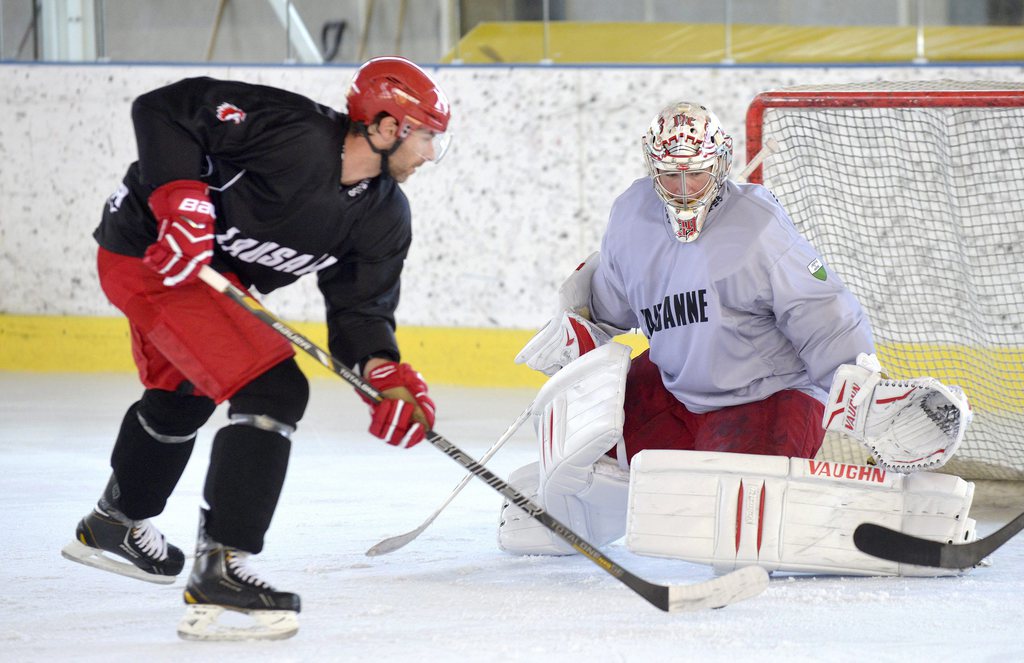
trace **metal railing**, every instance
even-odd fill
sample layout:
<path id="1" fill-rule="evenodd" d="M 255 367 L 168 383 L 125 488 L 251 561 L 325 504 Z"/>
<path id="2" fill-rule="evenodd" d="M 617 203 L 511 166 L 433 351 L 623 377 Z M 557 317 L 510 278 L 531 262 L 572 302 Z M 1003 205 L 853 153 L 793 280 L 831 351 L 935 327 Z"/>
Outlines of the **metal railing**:
<path id="1" fill-rule="evenodd" d="M 902 44 L 899 50 L 881 57 L 920 64 L 935 58 L 928 48 L 941 42 L 943 59 L 1016 59 L 1015 41 L 1024 54 L 1024 0 L 987 3 L 970 0 L 897 0 L 851 3 L 847 0 L 771 2 L 767 0 L 651 0 L 624 3 L 619 0 L 415 0 L 218 0 L 201 0 L 0 0 L 0 61 L 194 62 L 209 61 L 240 63 L 357 63 L 377 54 L 401 54 L 421 62 L 504 63 L 625 62 L 653 61 L 723 63 L 841 59 L 827 47 L 833 40 L 821 37 L 817 54 L 807 48 L 807 34 L 820 35 L 822 30 L 860 29 L 875 32 L 898 30 L 885 38 Z M 615 35 L 617 24 L 635 31 L 656 26 L 690 26 L 702 37 L 693 53 L 670 51 L 647 55 L 651 39 L 622 45 L 608 39 L 605 61 L 582 47 L 592 34 Z M 993 39 L 965 36 L 962 51 L 950 50 L 950 26 L 976 30 L 992 25 L 1009 46 L 992 48 Z M 777 51 L 756 41 L 771 30 Z M 781 27 L 793 28 L 789 46 L 778 35 Z M 928 39 L 942 29 L 941 39 Z"/>

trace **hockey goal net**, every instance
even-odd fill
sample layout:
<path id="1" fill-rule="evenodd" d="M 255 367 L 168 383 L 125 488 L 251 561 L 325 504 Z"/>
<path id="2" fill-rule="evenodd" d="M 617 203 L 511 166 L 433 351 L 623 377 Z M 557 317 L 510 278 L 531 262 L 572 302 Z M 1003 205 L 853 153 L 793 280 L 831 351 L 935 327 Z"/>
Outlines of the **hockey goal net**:
<path id="1" fill-rule="evenodd" d="M 969 479 L 1024 479 L 1024 85 L 1005 83 L 882 83 L 794 88 L 757 95 L 747 112 L 747 161 L 774 139 L 778 148 L 749 179 L 764 184 L 778 197 L 800 229 L 858 297 L 873 325 L 879 359 L 890 376 L 907 378 L 928 375 L 964 387 L 976 415 L 959 453 L 944 469 Z M 863 463 L 867 454 L 854 440 L 829 437 L 821 453 L 828 460 Z"/>

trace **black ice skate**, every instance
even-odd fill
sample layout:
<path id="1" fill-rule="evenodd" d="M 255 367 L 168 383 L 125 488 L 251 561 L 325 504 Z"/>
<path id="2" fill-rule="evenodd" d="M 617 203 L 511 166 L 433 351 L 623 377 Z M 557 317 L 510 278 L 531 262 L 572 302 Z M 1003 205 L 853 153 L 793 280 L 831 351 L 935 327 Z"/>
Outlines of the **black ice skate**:
<path id="1" fill-rule="evenodd" d="M 222 545 L 210 539 L 201 524 L 197 544 L 196 558 L 184 594 L 184 600 L 188 607 L 178 627 L 179 637 L 192 640 L 227 640 L 282 639 L 294 636 L 298 629 L 297 615 L 300 610 L 300 598 L 297 594 L 278 591 L 261 579 L 250 565 L 250 553 Z M 225 610 L 243 614 L 251 618 L 246 625 L 233 626 L 219 619 Z"/>
<path id="2" fill-rule="evenodd" d="M 76 529 L 75 540 L 62 548 L 62 555 L 67 559 L 100 569 L 159 584 L 172 584 L 184 565 L 184 554 L 180 549 L 168 543 L 162 533 L 148 520 L 131 520 L 115 507 L 111 492 L 116 491 L 116 485 L 112 480 L 94 510 L 80 521 Z"/>

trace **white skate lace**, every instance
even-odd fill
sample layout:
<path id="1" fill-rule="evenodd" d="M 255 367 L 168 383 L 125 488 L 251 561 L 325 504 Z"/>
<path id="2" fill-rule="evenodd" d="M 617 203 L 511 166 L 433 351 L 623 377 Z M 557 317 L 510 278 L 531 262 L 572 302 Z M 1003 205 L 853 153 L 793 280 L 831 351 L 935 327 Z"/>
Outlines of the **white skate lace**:
<path id="1" fill-rule="evenodd" d="M 165 537 L 147 520 L 143 520 L 135 523 L 132 529 L 132 534 L 136 544 L 140 547 L 143 552 L 151 557 L 161 561 L 166 559 L 168 555 L 168 546 Z"/>
<path id="2" fill-rule="evenodd" d="M 241 580 L 246 583 L 254 585 L 258 587 L 272 590 L 274 588 L 259 577 L 258 572 L 249 565 L 250 555 L 249 553 L 237 550 L 226 550 L 226 561 L 231 571 Z"/>

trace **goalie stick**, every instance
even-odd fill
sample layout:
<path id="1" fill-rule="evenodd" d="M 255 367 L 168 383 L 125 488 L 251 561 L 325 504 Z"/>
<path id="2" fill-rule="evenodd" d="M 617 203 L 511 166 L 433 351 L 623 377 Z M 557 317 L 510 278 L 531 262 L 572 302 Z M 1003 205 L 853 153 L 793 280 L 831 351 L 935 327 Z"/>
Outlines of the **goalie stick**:
<path id="1" fill-rule="evenodd" d="M 635 575 L 621 567 L 556 519 L 435 431 L 426 432 L 426 439 L 435 447 L 450 457 L 564 540 L 580 553 L 656 607 L 667 612 L 679 612 L 721 607 L 758 595 L 767 588 L 769 580 L 767 572 L 759 566 L 749 566 L 701 583 L 669 586 L 652 583 Z M 253 298 L 210 267 L 204 264 L 198 273 L 199 278 L 212 288 L 226 295 L 369 398 L 375 401 L 381 401 L 381 395 L 375 388 L 327 352 L 280 320 Z"/>
<path id="2" fill-rule="evenodd" d="M 365 552 L 366 556 L 376 556 L 391 553 L 403 547 L 419 536 L 440 514 L 454 499 L 469 482 L 472 478 L 473 474 L 466 474 L 460 481 L 442 504 L 418 527 L 408 532 L 381 540 Z M 521 426 L 532 413 L 533 404 L 532 402 L 509 427 L 506 431 L 478 461 L 482 465 L 495 455 Z"/>
<path id="3" fill-rule="evenodd" d="M 970 543 L 960 544 L 930 540 L 913 536 L 872 523 L 864 523 L 858 526 L 854 533 L 854 543 L 859 550 L 876 557 L 902 563 L 951 569 L 966 569 L 974 567 L 1017 534 L 1024 528 L 1024 512 L 993 533 Z"/>
<path id="4" fill-rule="evenodd" d="M 763 147 L 755 156 L 742 170 L 736 177 L 736 180 L 741 183 L 746 183 L 752 172 L 761 165 L 766 158 L 778 151 L 780 146 L 778 142 L 775 138 L 768 138 Z"/>

